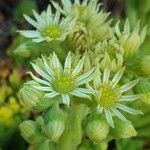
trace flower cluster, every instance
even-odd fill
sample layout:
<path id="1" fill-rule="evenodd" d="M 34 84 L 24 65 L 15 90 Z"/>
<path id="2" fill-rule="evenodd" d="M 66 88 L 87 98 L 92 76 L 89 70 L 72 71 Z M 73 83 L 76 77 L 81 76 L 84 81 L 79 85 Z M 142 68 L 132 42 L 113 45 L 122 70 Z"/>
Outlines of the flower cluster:
<path id="1" fill-rule="evenodd" d="M 41 54 L 41 57 L 31 63 L 34 71 L 28 72 L 32 80 L 24 84 L 18 95 L 22 103 L 33 110 L 43 112 L 35 121 L 28 120 L 20 125 L 22 136 L 30 143 L 39 146 L 44 145 L 44 149 L 56 148 L 57 146 L 63 150 L 70 149 L 76 149 L 83 145 L 87 138 L 94 143 L 98 144 L 105 141 L 107 144 L 109 135 L 113 138 L 128 138 L 136 135 L 136 132 L 130 120 L 130 114 L 137 115 L 143 113 L 138 109 L 133 109 L 131 103 L 135 103 L 143 97 L 145 102 L 150 93 L 145 88 L 139 81 L 140 77 L 135 75 L 134 70 L 131 69 L 131 64 L 138 63 L 130 58 L 136 58 L 140 46 L 144 40 L 146 32 L 145 27 L 140 33 L 139 23 L 132 32 L 128 20 L 126 22 L 122 32 L 117 22 L 114 28 L 111 24 L 111 20 L 108 19 L 109 14 L 99 10 L 100 6 L 97 0 L 85 1 L 81 3 L 79 0 L 75 0 L 73 4 L 70 0 L 62 0 L 62 8 L 57 2 L 51 1 L 56 11 L 52 14 L 51 6 L 39 16 L 34 10 L 33 13 L 37 22 L 25 15 L 25 19 L 37 29 L 34 31 L 18 31 L 23 35 L 32 39 L 36 42 L 48 42 L 48 44 L 53 46 L 53 50 L 46 55 Z M 147 57 L 140 62 L 140 69 L 143 70 L 143 74 L 148 74 L 148 69 L 146 70 L 148 59 Z M 138 86 L 140 90 L 136 90 L 135 86 Z M 27 131 L 32 128 L 32 132 Z"/>

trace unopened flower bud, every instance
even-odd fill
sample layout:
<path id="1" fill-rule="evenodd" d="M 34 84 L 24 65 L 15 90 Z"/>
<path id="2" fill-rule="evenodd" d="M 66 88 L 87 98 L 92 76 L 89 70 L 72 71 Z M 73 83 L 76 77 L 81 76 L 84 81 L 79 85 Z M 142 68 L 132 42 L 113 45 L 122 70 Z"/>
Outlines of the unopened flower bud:
<path id="1" fill-rule="evenodd" d="M 25 140 L 30 143 L 33 144 L 33 143 L 37 143 L 43 140 L 44 138 L 40 132 L 40 131 L 37 127 L 36 123 L 34 121 L 28 120 L 23 122 L 22 122 L 19 127 L 20 127 L 21 133 Z"/>
<path id="2" fill-rule="evenodd" d="M 58 108 L 53 108 L 51 109 L 46 113 L 44 117 L 45 122 L 44 133 L 52 140 L 50 141 L 57 142 L 64 131 L 65 127 L 65 117 L 63 111 Z"/>
<path id="3" fill-rule="evenodd" d="M 19 98 L 22 104 L 28 107 L 29 108 L 35 109 L 38 110 L 43 109 L 40 107 L 44 107 L 39 105 L 45 102 L 44 99 L 43 92 L 39 91 L 35 89 L 34 89 L 33 85 L 37 85 L 39 84 L 33 81 L 28 81 L 30 82 L 25 83 L 23 87 L 22 88 L 21 90 L 20 88 L 19 94 Z"/>
<path id="4" fill-rule="evenodd" d="M 115 138 L 117 139 L 128 138 L 132 137 L 137 135 L 137 133 L 134 128 L 132 124 L 133 123 L 131 123 L 127 121 L 123 121 L 119 119 L 116 117 L 115 119 L 114 117 L 115 128 L 111 128 L 110 130 L 110 134 Z"/>
<path id="5" fill-rule="evenodd" d="M 124 44 L 123 46 L 124 50 L 124 55 L 125 59 L 131 58 L 135 53 L 136 55 L 136 52 L 139 46 L 140 40 L 140 35 L 137 34 L 139 33 L 132 33 L 128 38 Z"/>
<path id="6" fill-rule="evenodd" d="M 85 131 L 87 135 L 94 143 L 98 143 L 104 140 L 104 138 L 105 140 L 109 132 L 109 126 L 105 120 L 101 117 L 98 115 L 94 115 L 96 114 L 89 116 L 86 121 L 86 124 Z"/>

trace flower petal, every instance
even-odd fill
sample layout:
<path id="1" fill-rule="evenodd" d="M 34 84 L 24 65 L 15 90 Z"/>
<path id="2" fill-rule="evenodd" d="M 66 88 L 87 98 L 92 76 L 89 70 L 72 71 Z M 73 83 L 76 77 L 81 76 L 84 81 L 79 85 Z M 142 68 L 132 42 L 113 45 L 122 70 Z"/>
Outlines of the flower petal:
<path id="1" fill-rule="evenodd" d="M 56 24 L 58 24 L 60 20 L 60 11 L 57 10 L 55 14 L 53 23 Z"/>
<path id="2" fill-rule="evenodd" d="M 40 91 L 51 92 L 54 90 L 50 87 L 46 86 L 33 86 L 34 88 Z"/>
<path id="3" fill-rule="evenodd" d="M 117 104 L 114 106 L 124 111 L 134 115 L 140 114 L 144 114 L 139 110 L 137 110 L 133 109 L 121 104 Z"/>
<path id="4" fill-rule="evenodd" d="M 142 96 L 138 95 L 126 95 L 121 97 L 121 101 L 133 101 L 138 99 Z"/>
<path id="5" fill-rule="evenodd" d="M 52 13 L 51 6 L 49 4 L 48 6 L 46 14 L 46 18 L 47 22 L 48 25 L 52 23 L 53 21 Z"/>
<path id="6" fill-rule="evenodd" d="M 28 74 L 30 74 L 32 78 L 32 79 L 41 84 L 43 84 L 49 86 L 50 84 L 50 83 L 35 76 L 34 76 L 32 72 L 28 72 Z"/>
<path id="7" fill-rule="evenodd" d="M 44 96 L 47 97 L 52 98 L 60 94 L 54 91 L 53 92 L 45 94 Z"/>
<path id="8" fill-rule="evenodd" d="M 103 82 L 105 82 L 109 80 L 110 72 L 110 70 L 107 66 L 104 70 L 103 77 Z"/>
<path id="9" fill-rule="evenodd" d="M 53 72 L 49 65 L 48 64 L 45 58 L 44 57 L 43 55 L 42 57 L 44 64 L 44 66 L 48 74 L 52 77 L 53 76 Z"/>
<path id="10" fill-rule="evenodd" d="M 62 99 L 64 104 L 66 104 L 69 108 L 70 103 L 70 99 L 68 95 L 66 94 L 62 94 Z"/>
<path id="11" fill-rule="evenodd" d="M 72 75 L 75 76 L 80 72 L 83 67 L 84 59 L 83 57 L 78 63 L 74 70 L 73 69 Z"/>
<path id="12" fill-rule="evenodd" d="M 116 73 L 111 82 L 110 85 L 114 88 L 117 84 L 121 78 L 124 72 L 125 68 L 126 67 L 123 68 Z"/>
<path id="13" fill-rule="evenodd" d="M 72 62 L 71 57 L 71 53 L 69 52 L 65 61 L 64 72 L 65 73 L 70 74 L 71 68 L 71 60 Z"/>
<path id="14" fill-rule="evenodd" d="M 45 23 L 41 16 L 34 10 L 33 9 L 33 14 L 37 21 L 40 28 L 43 28 L 45 25 Z"/>
<path id="15" fill-rule="evenodd" d="M 55 53 L 54 51 L 52 60 L 54 68 L 58 68 L 56 69 L 60 68 L 60 63 L 58 58 L 56 54 Z"/>
<path id="16" fill-rule="evenodd" d="M 98 68 L 96 71 L 96 74 L 94 80 L 94 87 L 95 89 L 99 89 L 100 86 L 102 81 L 101 80 L 101 74 Z"/>
<path id="17" fill-rule="evenodd" d="M 74 91 L 69 94 L 71 94 L 75 96 L 84 98 L 91 99 L 89 95 L 86 94 L 81 92 L 82 91 L 78 91 L 74 90 Z"/>
<path id="18" fill-rule="evenodd" d="M 38 28 L 37 22 L 32 19 L 28 16 L 24 14 L 24 17 L 28 23 L 29 23 L 35 27 Z"/>
<path id="19" fill-rule="evenodd" d="M 104 109 L 105 114 L 107 122 L 108 122 L 110 126 L 114 128 L 114 124 L 110 110 Z"/>
<path id="20" fill-rule="evenodd" d="M 34 38 L 33 41 L 39 43 L 45 40 L 43 39 L 45 38 L 40 37 L 38 38 Z"/>
<path id="21" fill-rule="evenodd" d="M 90 94 L 93 93 L 93 90 L 88 89 L 84 88 L 77 88 L 73 91 L 81 92 L 86 94 Z"/>
<path id="22" fill-rule="evenodd" d="M 94 78 L 94 73 L 93 75 L 94 71 L 94 68 L 90 70 L 86 73 L 78 77 L 76 83 L 77 86 L 81 85 L 90 81 Z"/>
<path id="23" fill-rule="evenodd" d="M 29 38 L 39 38 L 41 36 L 39 32 L 38 31 L 30 30 L 19 30 L 18 32 L 22 35 Z"/>
<path id="24" fill-rule="evenodd" d="M 32 63 L 31 63 L 35 71 L 44 78 L 48 81 L 51 82 L 51 77 L 39 68 L 36 64 Z"/>
<path id="25" fill-rule="evenodd" d="M 66 12 L 60 7 L 58 3 L 53 0 L 51 2 L 56 10 L 58 10 L 64 15 L 66 15 Z"/>
<path id="26" fill-rule="evenodd" d="M 139 80 L 138 79 L 133 81 L 132 81 L 120 87 L 119 92 L 122 93 L 130 89 L 135 86 L 138 82 Z"/>
<path id="27" fill-rule="evenodd" d="M 99 105 L 98 104 L 96 108 L 97 112 L 101 114 L 102 113 L 104 108 Z"/>
<path id="28" fill-rule="evenodd" d="M 111 108 L 111 110 L 116 116 L 122 120 L 127 121 L 127 120 L 122 114 L 122 113 L 115 108 Z"/>

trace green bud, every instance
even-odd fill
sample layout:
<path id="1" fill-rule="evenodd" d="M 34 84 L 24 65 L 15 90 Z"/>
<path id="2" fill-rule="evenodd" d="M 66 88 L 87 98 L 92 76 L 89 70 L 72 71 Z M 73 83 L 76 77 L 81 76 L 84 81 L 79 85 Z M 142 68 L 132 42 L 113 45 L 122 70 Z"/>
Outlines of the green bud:
<path id="1" fill-rule="evenodd" d="M 44 117 L 45 123 L 45 125 L 43 129 L 44 132 L 48 137 L 49 138 L 52 140 L 50 141 L 57 142 L 64 131 L 65 129 L 65 117 L 63 111 L 58 108 L 53 108 L 51 109 L 46 113 Z"/>
<path id="2" fill-rule="evenodd" d="M 135 54 L 136 54 L 136 52 L 139 46 L 140 40 L 140 35 L 137 34 L 139 33 L 132 33 L 128 38 L 123 46 L 124 50 L 124 55 L 126 59 L 130 58 L 131 57 Z"/>
<path id="3" fill-rule="evenodd" d="M 91 115 L 87 118 L 86 123 L 85 131 L 87 136 L 95 143 L 98 143 L 104 140 L 104 138 L 105 140 L 109 132 L 109 125 L 107 123 L 101 116 L 97 115 L 93 114 L 95 115 Z"/>
<path id="4" fill-rule="evenodd" d="M 144 27 L 141 31 L 140 28 L 140 23 L 139 21 L 132 32 L 131 33 L 131 29 L 130 24 L 128 20 L 126 20 L 124 27 L 124 29 L 122 33 L 121 32 L 119 28 L 119 24 L 118 22 L 115 28 L 118 38 L 119 36 L 119 41 L 120 45 L 124 48 L 124 58 L 126 59 L 130 59 L 137 53 L 138 49 L 143 42 L 145 38 L 146 34 L 146 27 Z"/>
<path id="5" fill-rule="evenodd" d="M 34 89 L 33 85 L 38 85 L 36 86 L 40 85 L 34 81 L 28 81 L 30 82 L 25 83 L 23 87 L 22 88 L 21 90 L 20 88 L 19 94 L 19 98 L 22 104 L 29 108 L 38 110 L 39 111 L 47 108 L 51 105 L 51 101 L 45 98 L 44 97 L 44 93 L 35 89 Z"/>
<path id="6" fill-rule="evenodd" d="M 110 129 L 110 133 L 113 137 L 117 139 L 128 138 L 132 137 L 137 135 L 137 133 L 134 128 L 132 124 L 132 123 L 125 121 L 123 121 L 119 119 L 116 117 L 114 119 L 115 128 L 112 128 Z"/>
<path id="7" fill-rule="evenodd" d="M 141 94 L 141 100 L 147 104 L 150 104 L 150 79 L 146 78 L 143 78 L 142 80 L 141 78 L 135 88 L 136 92 L 139 94 Z"/>
<path id="8" fill-rule="evenodd" d="M 23 122 L 22 122 L 19 127 L 21 131 L 21 134 L 27 142 L 31 143 L 31 144 L 40 142 L 41 141 L 45 138 L 44 137 L 40 132 L 40 129 L 38 129 L 36 123 L 34 121 L 28 120 Z"/>
<path id="9" fill-rule="evenodd" d="M 140 65 L 140 68 L 143 74 L 146 75 L 150 75 L 150 55 L 147 56 L 143 57 L 145 58 L 142 58 Z"/>

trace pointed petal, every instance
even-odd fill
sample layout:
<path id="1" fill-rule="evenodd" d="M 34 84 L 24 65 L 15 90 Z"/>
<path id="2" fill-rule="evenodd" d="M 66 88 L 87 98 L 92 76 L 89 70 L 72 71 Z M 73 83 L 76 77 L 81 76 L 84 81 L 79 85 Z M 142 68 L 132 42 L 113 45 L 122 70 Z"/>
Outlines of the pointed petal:
<path id="1" fill-rule="evenodd" d="M 108 122 L 110 126 L 114 128 L 114 124 L 110 110 L 108 110 L 104 109 L 105 114 L 107 122 Z"/>
<path id="2" fill-rule="evenodd" d="M 46 14 L 47 22 L 48 25 L 52 23 L 53 21 L 52 13 L 51 6 L 49 4 L 48 6 Z"/>
<path id="3" fill-rule="evenodd" d="M 133 109 L 121 104 L 117 104 L 114 106 L 124 111 L 134 115 L 140 114 L 144 114 L 139 110 L 137 110 Z"/>
<path id="4" fill-rule="evenodd" d="M 95 89 L 99 89 L 99 88 L 101 84 L 101 74 L 98 68 L 96 71 L 96 74 L 94 80 L 94 87 Z"/>
<path id="5" fill-rule="evenodd" d="M 74 91 L 69 94 L 71 94 L 75 96 L 84 98 L 91 99 L 89 95 L 86 94 L 81 92 L 82 91 L 78 91 L 74 90 Z"/>
<path id="6" fill-rule="evenodd" d="M 129 20 L 127 19 L 124 26 L 124 32 L 126 33 L 130 33 L 130 27 Z"/>
<path id="7" fill-rule="evenodd" d="M 103 83 L 109 80 L 110 72 L 110 68 L 109 70 L 107 66 L 104 70 L 103 77 Z"/>
<path id="8" fill-rule="evenodd" d="M 44 66 L 48 74 L 52 77 L 53 76 L 53 72 L 49 65 L 48 64 L 45 58 L 44 57 L 43 55 L 42 57 L 44 64 Z"/>
<path id="9" fill-rule="evenodd" d="M 39 68 L 36 64 L 32 63 L 31 63 L 34 69 L 40 76 L 44 78 L 48 81 L 50 82 L 51 81 L 51 77 Z"/>
<path id="10" fill-rule="evenodd" d="M 37 22 L 32 19 L 28 16 L 24 14 L 24 17 L 28 23 L 29 23 L 33 26 L 37 28 L 38 28 Z"/>
<path id="11" fill-rule="evenodd" d="M 54 90 L 50 87 L 46 86 L 33 86 L 34 88 L 40 91 L 51 92 Z"/>
<path id="12" fill-rule="evenodd" d="M 58 68 L 56 69 L 60 68 L 60 63 L 58 58 L 56 54 L 54 53 L 53 52 L 53 56 L 52 60 L 54 68 Z"/>
<path id="13" fill-rule="evenodd" d="M 127 121 L 127 119 L 123 116 L 121 112 L 115 108 L 111 108 L 111 110 L 116 116 L 122 120 Z"/>
<path id="14" fill-rule="evenodd" d="M 43 28 L 45 25 L 45 23 L 41 16 L 34 10 L 33 9 L 33 14 L 37 21 L 40 28 Z"/>
<path id="15" fill-rule="evenodd" d="M 86 73 L 78 77 L 76 81 L 77 86 L 81 85 L 85 83 L 87 83 L 93 79 L 94 77 L 94 69 L 96 68 L 94 68 L 90 70 Z"/>
<path id="16" fill-rule="evenodd" d="M 43 37 L 38 37 L 40 38 L 34 38 L 33 41 L 37 43 L 39 43 L 45 40 L 44 39 Z"/>
<path id="17" fill-rule="evenodd" d="M 120 29 L 119 26 L 120 23 L 119 20 L 115 26 L 115 30 L 118 37 L 122 36 L 121 35 Z"/>
<path id="18" fill-rule="evenodd" d="M 53 0 L 51 2 L 56 10 L 60 11 L 63 15 L 66 15 L 66 12 L 60 7 L 58 3 Z"/>
<path id="19" fill-rule="evenodd" d="M 70 99 L 68 95 L 66 94 L 62 94 L 62 99 L 63 103 L 67 105 L 69 108 L 70 103 Z"/>
<path id="20" fill-rule="evenodd" d="M 53 92 L 45 94 L 44 96 L 50 98 L 56 97 L 56 96 L 60 94 L 54 91 Z"/>
<path id="21" fill-rule="evenodd" d="M 88 89 L 84 88 L 77 88 L 73 91 L 81 92 L 85 94 L 89 94 L 93 93 L 93 90 Z"/>
<path id="22" fill-rule="evenodd" d="M 65 62 L 64 71 L 64 73 L 70 74 L 71 68 L 71 60 L 72 62 L 71 57 L 71 53 L 69 52 Z"/>
<path id="23" fill-rule="evenodd" d="M 102 113 L 104 108 L 99 105 L 97 105 L 96 110 L 97 108 L 97 112 L 101 114 Z"/>
<path id="24" fill-rule="evenodd" d="M 138 99 L 142 96 L 138 95 L 125 95 L 127 96 L 122 96 L 121 99 L 121 101 L 133 101 Z"/>
<path id="25" fill-rule="evenodd" d="M 125 68 L 126 67 L 123 68 L 116 73 L 111 82 L 110 85 L 114 88 L 117 84 L 121 78 L 124 72 Z"/>
<path id="26" fill-rule="evenodd" d="M 135 86 L 138 82 L 139 80 L 138 79 L 133 81 L 132 81 L 120 87 L 119 92 L 122 93 L 130 89 Z"/>
<path id="27" fill-rule="evenodd" d="M 60 20 L 60 11 L 57 10 L 55 14 L 53 23 L 56 24 L 58 24 Z"/>
<path id="28" fill-rule="evenodd" d="M 80 72 L 83 67 L 84 59 L 83 57 L 78 63 L 74 70 L 73 69 L 72 75 L 75 76 Z"/>
<path id="29" fill-rule="evenodd" d="M 32 72 L 28 72 L 31 76 L 33 80 L 34 80 L 39 83 L 42 84 L 49 86 L 50 84 L 50 83 L 37 77 L 32 74 Z"/>
<path id="30" fill-rule="evenodd" d="M 39 32 L 38 31 L 30 30 L 19 30 L 18 32 L 22 35 L 29 38 L 39 38 L 41 36 Z"/>

